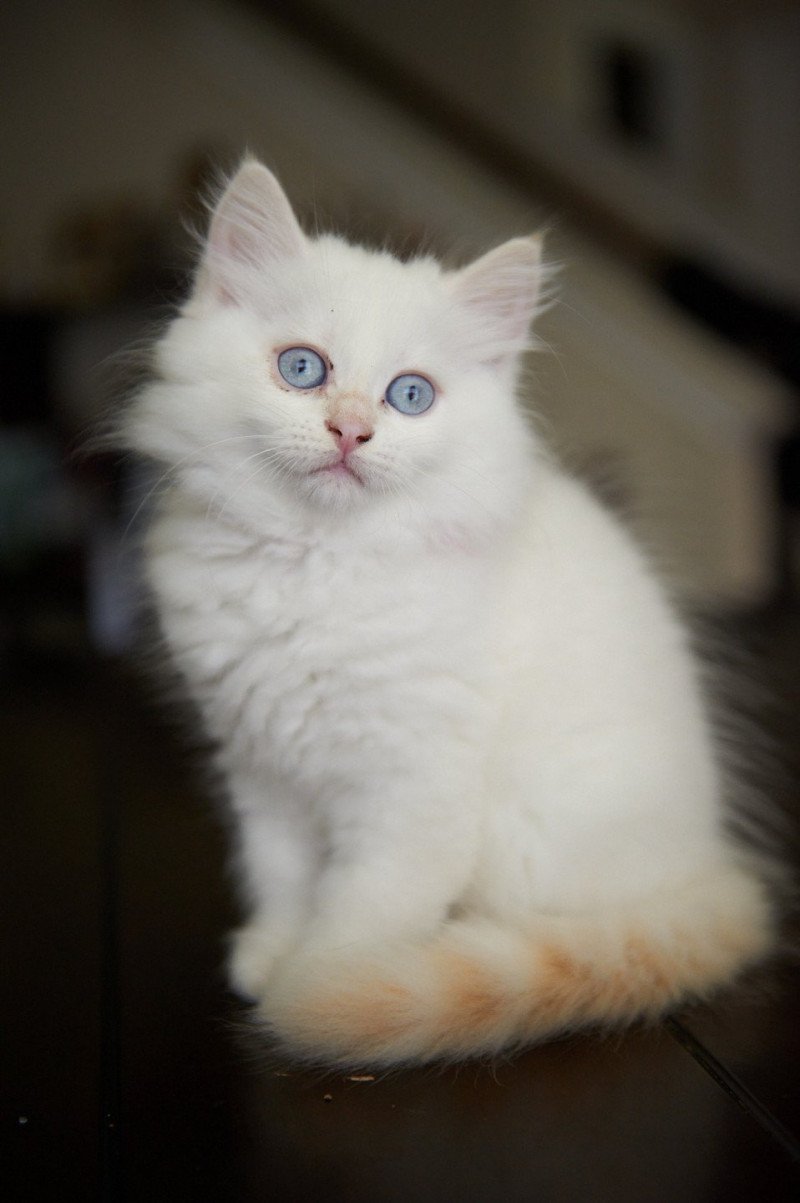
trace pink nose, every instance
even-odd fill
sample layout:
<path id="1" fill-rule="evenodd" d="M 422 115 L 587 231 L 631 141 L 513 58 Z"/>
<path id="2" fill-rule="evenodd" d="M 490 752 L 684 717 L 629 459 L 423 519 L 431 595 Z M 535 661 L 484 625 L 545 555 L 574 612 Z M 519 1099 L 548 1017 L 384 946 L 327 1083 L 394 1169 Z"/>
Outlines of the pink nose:
<path id="1" fill-rule="evenodd" d="M 338 419 L 334 421 L 327 421 L 326 426 L 333 436 L 343 456 L 348 456 L 356 446 L 368 442 L 373 436 L 373 431 L 365 422 L 355 419 Z"/>

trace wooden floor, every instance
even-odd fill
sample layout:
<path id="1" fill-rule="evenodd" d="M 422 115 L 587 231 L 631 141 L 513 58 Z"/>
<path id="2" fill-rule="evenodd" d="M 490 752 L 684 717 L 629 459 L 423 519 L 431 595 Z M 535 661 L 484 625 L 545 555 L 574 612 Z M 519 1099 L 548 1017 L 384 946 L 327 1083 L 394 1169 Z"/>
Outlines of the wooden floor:
<path id="1" fill-rule="evenodd" d="M 16 657 L 2 688 L 4 855 L 2 912 L 4 933 L 2 1090 L 5 1199 L 165 1201 L 268 1200 L 610 1201 L 628 1203 L 800 1199 L 800 1020 L 799 971 L 789 958 L 715 1005 L 692 1010 L 653 1030 L 602 1039 L 589 1035 L 552 1043 L 502 1065 L 400 1073 L 376 1078 L 300 1072 L 269 1059 L 225 988 L 219 971 L 224 935 L 235 915 L 225 871 L 224 834 L 178 739 L 125 670 L 82 653 L 59 661 Z M 791 764 L 779 789 L 791 809 L 800 775 L 795 759 L 800 685 L 800 623 L 778 618 L 764 628 L 761 639 L 779 699 L 770 721 L 784 730 Z"/>

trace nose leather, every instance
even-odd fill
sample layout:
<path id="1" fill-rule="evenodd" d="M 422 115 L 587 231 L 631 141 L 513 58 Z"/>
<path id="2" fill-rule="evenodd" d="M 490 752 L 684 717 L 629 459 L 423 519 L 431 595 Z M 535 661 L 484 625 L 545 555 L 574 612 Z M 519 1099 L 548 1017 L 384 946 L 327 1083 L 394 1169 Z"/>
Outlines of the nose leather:
<path id="1" fill-rule="evenodd" d="M 345 458 L 358 446 L 369 441 L 373 435 L 373 429 L 364 421 L 354 417 L 337 417 L 326 422 L 326 426 L 332 435 L 337 445 Z"/>

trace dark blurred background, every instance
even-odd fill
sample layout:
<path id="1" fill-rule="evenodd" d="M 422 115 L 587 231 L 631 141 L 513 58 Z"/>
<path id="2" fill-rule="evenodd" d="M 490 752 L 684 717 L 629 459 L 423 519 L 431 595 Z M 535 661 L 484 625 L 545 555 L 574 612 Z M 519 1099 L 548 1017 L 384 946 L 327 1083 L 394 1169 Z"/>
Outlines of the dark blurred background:
<path id="1" fill-rule="evenodd" d="M 128 1166 L 129 1198 L 228 1198 L 210 1165 L 266 1165 L 264 1107 L 280 1160 L 286 1100 L 258 1098 L 255 1136 L 236 1129 L 245 1091 L 218 1028 L 220 936 L 233 917 L 222 874 L 224 850 L 175 749 L 125 668 L 134 642 L 139 503 L 149 484 L 135 465 L 91 441 L 134 380 L 144 350 L 184 294 L 207 196 L 247 150 L 277 171 L 305 221 L 412 253 L 421 246 L 461 259 L 511 235 L 545 227 L 558 282 L 525 383 L 525 400 L 563 456 L 627 512 L 689 606 L 717 617 L 759 650 L 777 709 L 764 704 L 762 718 L 789 748 L 790 771 L 772 791 L 796 810 L 797 702 L 800 695 L 800 408 L 800 6 L 793 0 L 374 0 L 10 0 L 0 11 L 0 698 L 11 857 L 11 972 L 3 977 L 16 1071 L 8 1077 L 15 1131 L 32 1149 L 18 1198 L 32 1198 L 37 1165 L 51 1187 L 66 1166 L 116 1197 L 123 1126 L 142 1168 Z M 691 1181 L 719 1176 L 720 1193 L 675 1185 L 678 1161 L 664 1145 L 661 1193 L 645 1190 L 655 1139 L 638 1131 L 649 1104 L 673 1133 L 696 1124 L 682 1052 L 653 1053 L 627 1049 L 636 1088 L 625 1105 L 604 1115 L 604 1147 L 620 1152 L 610 1199 L 740 1198 L 728 1179 L 748 1158 L 757 1184 L 765 1150 L 725 1118 L 733 1104 L 702 1079 L 717 1126 L 716 1162 L 695 1143 Z M 706 1048 L 737 1070 L 782 1131 L 796 1124 L 796 1010 L 704 1028 Z M 559 1173 L 572 1161 L 577 1128 L 554 1118 L 554 1176 L 541 1194 L 501 1187 L 498 1198 L 558 1198 Z M 604 1109 L 607 1069 L 585 1072 L 583 1060 L 568 1089 L 588 1080 L 586 1132 Z M 545 1075 L 539 1118 L 567 1080 L 558 1049 L 534 1062 Z M 293 1119 L 299 1166 L 316 1086 L 304 1083 Z M 473 1118 L 485 1135 L 494 1104 L 487 1092 Z M 515 1174 L 531 1153 L 525 1141 L 509 1158 Z M 393 1197 L 384 1178 L 362 1197 Z M 426 1115 L 426 1085 L 413 1113 Z M 599 1153 L 582 1145 L 587 1167 Z"/>
<path id="2" fill-rule="evenodd" d="M 709 609 L 755 608 L 794 591 L 800 300 L 800 12 L 789 0 L 437 0 L 273 2 L 39 0 L 4 6 L 2 18 L 3 187 L 0 191 L 0 340 L 2 396 L 0 439 L 0 562 L 4 586 L 0 656 L 21 640 L 54 647 L 77 638 L 88 612 L 93 642 L 112 650 L 127 643 L 125 467 L 99 456 L 73 458 L 103 411 L 127 386 L 122 349 L 145 344 L 185 288 L 194 230 L 204 222 L 202 197 L 247 148 L 275 168 L 307 219 L 411 250 L 420 245 L 462 256 L 504 236 L 545 225 L 560 272 L 556 305 L 540 324 L 548 350 L 536 358 L 529 398 L 570 463 L 595 475 L 625 503 L 685 594 Z"/>

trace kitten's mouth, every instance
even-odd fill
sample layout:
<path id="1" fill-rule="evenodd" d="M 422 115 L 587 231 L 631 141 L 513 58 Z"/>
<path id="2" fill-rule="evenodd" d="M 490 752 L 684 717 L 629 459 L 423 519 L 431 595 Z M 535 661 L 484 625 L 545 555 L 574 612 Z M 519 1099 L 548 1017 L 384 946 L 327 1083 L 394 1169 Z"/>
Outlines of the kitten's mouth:
<path id="1" fill-rule="evenodd" d="M 355 469 L 343 459 L 332 462 L 312 471 L 312 475 L 323 475 L 339 479 L 349 478 L 362 485 L 364 482 Z"/>

